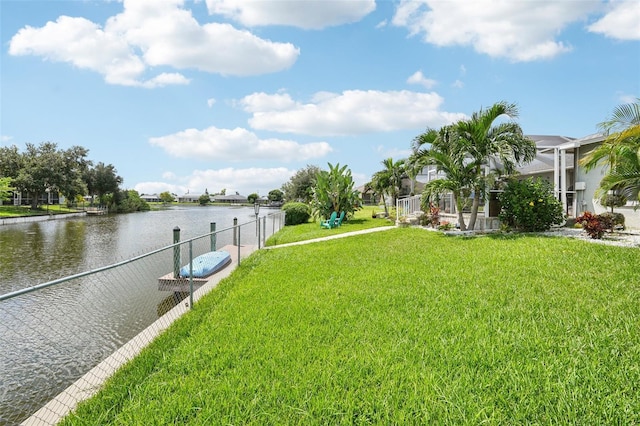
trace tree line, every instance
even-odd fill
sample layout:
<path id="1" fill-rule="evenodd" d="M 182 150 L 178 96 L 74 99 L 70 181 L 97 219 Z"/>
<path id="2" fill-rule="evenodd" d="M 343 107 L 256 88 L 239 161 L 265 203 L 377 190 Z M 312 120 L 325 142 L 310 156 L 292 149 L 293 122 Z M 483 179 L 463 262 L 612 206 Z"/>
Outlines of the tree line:
<path id="1" fill-rule="evenodd" d="M 24 152 L 20 152 L 16 146 L 0 147 L 0 194 L 7 198 L 8 192 L 18 192 L 30 200 L 31 208 L 36 210 L 46 194 L 52 193 L 64 195 L 68 207 L 84 200 L 85 195 L 91 196 L 91 204 L 96 202 L 119 211 L 131 211 L 148 209 L 148 205 L 140 198 L 138 193 L 132 190 L 124 191 L 120 189 L 123 179 L 112 164 L 94 163 L 88 159 L 88 149 L 80 146 L 73 146 L 68 149 L 59 149 L 57 144 L 52 142 L 44 142 L 38 145 L 27 143 Z"/>

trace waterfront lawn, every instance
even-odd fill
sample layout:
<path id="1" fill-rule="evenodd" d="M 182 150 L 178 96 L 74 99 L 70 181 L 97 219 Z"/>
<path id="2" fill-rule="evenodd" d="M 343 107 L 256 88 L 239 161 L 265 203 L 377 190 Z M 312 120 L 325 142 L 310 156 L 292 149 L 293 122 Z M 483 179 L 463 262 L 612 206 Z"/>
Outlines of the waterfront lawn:
<path id="1" fill-rule="evenodd" d="M 514 236 L 452 237 L 414 227 L 253 253 L 236 271 L 108 382 L 105 388 L 64 421 L 63 425 L 126 424 L 306 424 L 640 424 L 640 251 L 556 237 Z"/>
<path id="2" fill-rule="evenodd" d="M 313 220 L 307 223 L 293 226 L 287 226 L 266 240 L 266 246 L 270 246 L 295 242 L 324 237 L 332 235 L 350 232 L 377 227 L 394 226 L 395 222 L 380 218 L 372 218 L 372 211 L 380 210 L 369 206 L 358 210 L 348 221 L 344 221 L 340 227 L 329 229 L 320 227 L 320 219 Z"/>
<path id="3" fill-rule="evenodd" d="M 0 205 L 0 217 L 12 217 L 35 216 L 51 214 L 59 214 L 76 212 L 76 209 L 70 209 L 65 206 L 55 204 L 57 205 L 49 205 L 48 209 L 46 205 L 40 206 L 34 210 L 29 206 Z"/>

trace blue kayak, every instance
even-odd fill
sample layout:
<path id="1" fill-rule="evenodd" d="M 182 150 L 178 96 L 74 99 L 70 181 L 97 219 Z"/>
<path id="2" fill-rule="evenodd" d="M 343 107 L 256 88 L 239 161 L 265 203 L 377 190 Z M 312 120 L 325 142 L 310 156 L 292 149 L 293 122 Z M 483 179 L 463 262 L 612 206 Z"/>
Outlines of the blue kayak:
<path id="1" fill-rule="evenodd" d="M 227 251 L 222 250 L 205 253 L 193 259 L 193 278 L 203 278 L 216 272 L 225 267 L 231 260 L 230 254 Z M 185 277 L 190 277 L 190 270 L 189 263 L 180 269 L 180 276 Z"/>

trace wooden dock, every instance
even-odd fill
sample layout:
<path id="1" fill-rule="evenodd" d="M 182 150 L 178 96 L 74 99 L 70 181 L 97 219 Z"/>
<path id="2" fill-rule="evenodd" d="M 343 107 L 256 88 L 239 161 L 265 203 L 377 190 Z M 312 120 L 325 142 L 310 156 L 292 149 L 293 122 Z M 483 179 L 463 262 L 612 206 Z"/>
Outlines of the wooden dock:
<path id="1" fill-rule="evenodd" d="M 221 279 L 229 275 L 238 263 L 238 246 L 228 245 L 220 249 L 229 252 L 231 260 L 225 267 L 204 278 L 192 278 L 194 291 L 214 279 Z M 187 277 L 182 277 L 174 278 L 173 271 L 158 279 L 158 291 L 184 292 L 186 293 L 190 292 L 190 279 Z M 240 246 L 240 257 L 241 259 L 246 257 L 256 250 L 256 246 Z"/>

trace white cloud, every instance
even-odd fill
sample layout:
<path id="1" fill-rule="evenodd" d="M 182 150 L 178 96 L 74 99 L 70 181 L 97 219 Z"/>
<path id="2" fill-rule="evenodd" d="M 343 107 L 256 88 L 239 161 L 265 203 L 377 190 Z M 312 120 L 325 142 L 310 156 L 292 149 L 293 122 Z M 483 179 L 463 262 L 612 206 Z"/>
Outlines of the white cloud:
<path id="1" fill-rule="evenodd" d="M 240 128 L 230 129 L 221 129 L 214 127 L 210 127 L 203 130 L 189 129 L 166 136 L 150 138 L 149 141 L 151 145 L 159 146 L 172 156 L 182 158 L 235 161 L 257 160 L 302 161 L 322 157 L 333 151 L 327 142 L 316 142 L 304 144 L 289 140 L 277 139 L 261 139 L 254 133 L 248 130 Z"/>
<path id="2" fill-rule="evenodd" d="M 309 0 L 293 2 L 287 1 L 224 0 L 207 0 L 206 2 L 210 13 L 224 16 L 248 27 L 272 25 L 279 25 L 292 26 L 307 29 L 317 29 L 349 23 L 356 22 L 375 10 L 376 6 L 375 0 L 355 0 L 343 1 Z"/>
<path id="3" fill-rule="evenodd" d="M 465 0 L 440 1 L 436 0 L 403 0 L 397 7 L 392 21 L 394 25 L 408 28 L 411 35 L 422 34 L 426 42 L 439 46 L 470 45 L 478 52 L 494 57 L 501 57 L 516 61 L 531 61 L 551 58 L 572 49 L 562 41 L 556 41 L 557 34 L 569 24 L 584 18 L 598 7 L 598 3 L 586 1 L 577 2 L 569 1 L 542 2 L 477 0 L 472 2 Z"/>
<path id="4" fill-rule="evenodd" d="M 3 135 L 1 136 L 0 137 L 0 141 L 3 142 L 9 142 L 14 139 L 12 138 L 14 137 L 7 135 Z"/>
<path id="5" fill-rule="evenodd" d="M 452 87 L 459 89 L 462 89 L 464 87 L 464 83 L 461 80 L 457 79 L 452 83 Z"/>
<path id="6" fill-rule="evenodd" d="M 608 37 L 624 40 L 640 40 L 640 3 L 636 0 L 630 1 L 619 1 L 610 3 L 611 7 L 610 11 L 603 17 L 588 27 L 589 32 L 601 33 Z"/>
<path id="7" fill-rule="evenodd" d="M 423 75 L 422 71 L 417 71 L 407 79 L 407 83 L 412 84 L 418 84 L 423 86 L 428 89 L 433 88 L 437 83 L 437 81 L 432 79 L 427 78 Z"/>
<path id="8" fill-rule="evenodd" d="M 70 63 L 79 68 L 92 70 L 104 75 L 105 81 L 111 84 L 152 88 L 173 84 L 187 84 L 190 80 L 178 73 L 163 73 L 146 79 L 145 75 L 153 67 L 165 66 L 180 69 L 194 69 L 226 75 L 256 75 L 288 69 L 297 59 L 300 50 L 289 43 L 280 43 L 262 39 L 248 32 L 235 29 L 230 24 L 210 23 L 201 25 L 193 18 L 191 11 L 183 8 L 183 0 L 144 1 L 138 0 L 124 0 L 124 12 L 108 19 L 103 27 L 84 18 L 61 16 L 55 21 L 38 28 L 26 26 L 13 36 L 9 44 L 9 53 L 13 55 L 35 55 L 53 61 Z"/>
<path id="9" fill-rule="evenodd" d="M 305 103 L 295 101 L 287 94 L 270 95 L 263 93 L 255 93 L 244 98 L 239 102 L 245 110 L 254 114 L 249 121 L 252 128 L 280 132 L 324 136 L 353 135 L 405 129 L 421 129 L 427 126 L 439 127 L 465 117 L 460 113 L 451 113 L 440 110 L 444 98 L 435 93 L 425 93 L 406 91 L 370 91 L 351 90 L 340 93 L 321 92 L 313 97 L 312 101 Z"/>
<path id="10" fill-rule="evenodd" d="M 637 103 L 639 98 L 640 98 L 639 96 L 621 93 L 618 93 L 618 98 L 621 104 L 626 104 Z"/>
<path id="11" fill-rule="evenodd" d="M 216 99 L 212 98 L 208 98 L 210 99 L 207 99 L 207 104 L 209 108 L 212 108 L 215 103 L 216 103 Z"/>
<path id="12" fill-rule="evenodd" d="M 141 182 L 135 185 L 134 189 L 140 193 L 151 194 L 167 191 L 180 195 L 187 193 L 203 193 L 206 189 L 211 193 L 215 193 L 225 189 L 227 194 L 238 192 L 243 195 L 247 195 L 256 192 L 261 195 L 266 195 L 273 189 L 278 189 L 294 175 L 296 171 L 281 167 L 279 168 L 252 168 L 240 169 L 232 168 L 200 170 L 195 170 L 191 175 L 180 177 L 178 184 L 157 181 Z"/>
<path id="13" fill-rule="evenodd" d="M 177 177 L 178 176 L 174 173 L 169 171 L 168 172 L 164 172 L 162 175 L 163 179 L 171 180 L 175 180 Z"/>

